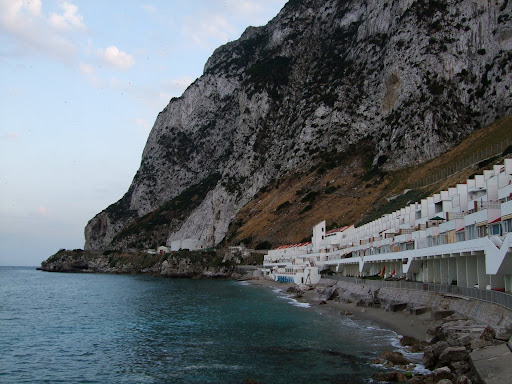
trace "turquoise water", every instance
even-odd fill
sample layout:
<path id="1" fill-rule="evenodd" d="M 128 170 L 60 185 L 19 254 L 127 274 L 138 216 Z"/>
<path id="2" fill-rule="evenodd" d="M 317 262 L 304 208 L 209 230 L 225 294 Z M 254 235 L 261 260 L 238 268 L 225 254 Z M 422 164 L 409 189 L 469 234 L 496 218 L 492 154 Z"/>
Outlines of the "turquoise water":
<path id="1" fill-rule="evenodd" d="M 260 383 L 367 383 L 374 370 L 367 362 L 383 350 L 390 349 L 395 336 L 391 331 L 379 329 L 370 323 L 360 323 L 324 316 L 315 308 L 302 306 L 268 287 L 255 287 L 232 281 L 169 279 L 141 276 L 44 273 L 31 268 L 0 267 L 0 383 L 240 383 L 250 379 Z"/>

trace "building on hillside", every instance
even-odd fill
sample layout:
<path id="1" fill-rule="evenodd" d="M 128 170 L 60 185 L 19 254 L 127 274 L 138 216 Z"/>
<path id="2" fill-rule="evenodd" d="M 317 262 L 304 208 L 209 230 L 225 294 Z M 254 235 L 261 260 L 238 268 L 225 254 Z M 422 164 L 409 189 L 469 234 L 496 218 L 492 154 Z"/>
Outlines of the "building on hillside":
<path id="1" fill-rule="evenodd" d="M 198 250 L 205 249 L 205 245 L 203 243 L 196 239 L 184 239 L 182 240 L 175 240 L 171 241 L 171 246 L 170 244 L 171 251 L 175 252 L 177 251 L 184 250 L 193 251 Z"/>
<path id="2" fill-rule="evenodd" d="M 159 246 L 158 248 L 157 246 L 156 252 L 161 255 L 166 254 L 170 252 L 170 248 L 169 248 L 165 246 Z"/>
<path id="3" fill-rule="evenodd" d="M 275 279 L 280 276 L 279 272 L 298 265 L 309 265 L 345 276 L 356 276 L 365 277 L 378 275 L 387 278 L 407 279 L 413 281 L 473 287 L 511 292 L 512 286 L 512 159 L 505 159 L 504 164 L 496 166 L 465 182 L 416 202 L 359 227 L 350 226 L 327 232 L 323 221 L 313 228 L 312 242 L 282 247 L 269 251 L 264 260 L 264 274 Z"/>

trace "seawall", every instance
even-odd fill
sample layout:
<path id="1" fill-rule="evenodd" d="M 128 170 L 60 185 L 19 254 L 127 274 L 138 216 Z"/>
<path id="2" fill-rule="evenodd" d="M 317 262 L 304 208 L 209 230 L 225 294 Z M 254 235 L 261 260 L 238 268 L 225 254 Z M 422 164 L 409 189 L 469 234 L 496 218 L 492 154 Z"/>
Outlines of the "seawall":
<path id="1" fill-rule="evenodd" d="M 437 311 L 452 311 L 460 316 L 490 325 L 498 332 L 512 331 L 512 311 L 495 304 L 458 295 L 446 294 L 418 290 L 390 288 L 386 287 L 376 288 L 369 285 L 352 283 L 330 279 L 321 279 L 322 285 L 337 287 L 339 295 L 359 302 L 363 306 L 367 306 L 375 301 L 379 302 L 380 307 L 389 310 L 392 305 L 403 303 L 407 304 L 407 310 L 413 310 L 416 308 L 426 308 L 434 314 Z"/>
<path id="2" fill-rule="evenodd" d="M 358 306 L 379 307 L 387 311 L 409 311 L 410 315 L 420 314 L 424 317 L 430 311 L 432 326 L 427 331 L 426 340 L 429 344 L 424 350 L 423 362 L 427 368 L 433 370 L 434 383 L 437 383 L 436 372 L 446 373 L 452 379 L 451 383 L 471 383 L 498 384 L 512 381 L 512 311 L 499 305 L 458 295 L 438 293 L 418 290 L 383 287 L 378 288 L 367 285 L 329 279 L 322 279 L 320 283 L 325 287 L 316 289 L 326 300 L 335 298 L 342 302 L 356 302 Z"/>

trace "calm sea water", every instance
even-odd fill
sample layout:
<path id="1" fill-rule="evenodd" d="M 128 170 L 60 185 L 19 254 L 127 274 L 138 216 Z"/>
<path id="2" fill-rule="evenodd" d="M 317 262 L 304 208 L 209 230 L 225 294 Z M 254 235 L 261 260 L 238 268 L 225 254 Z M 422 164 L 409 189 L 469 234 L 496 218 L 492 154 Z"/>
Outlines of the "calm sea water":
<path id="1" fill-rule="evenodd" d="M 303 306 L 266 287 L 255 287 L 232 281 L 170 279 L 122 275 L 59 274 L 36 271 L 32 268 L 0 267 L 0 383 L 240 383 L 248 379 L 261 383 L 366 383 L 375 369 L 367 363 L 383 350 L 393 348 L 394 333 L 364 322 L 360 323 L 321 315 L 316 308 Z"/>

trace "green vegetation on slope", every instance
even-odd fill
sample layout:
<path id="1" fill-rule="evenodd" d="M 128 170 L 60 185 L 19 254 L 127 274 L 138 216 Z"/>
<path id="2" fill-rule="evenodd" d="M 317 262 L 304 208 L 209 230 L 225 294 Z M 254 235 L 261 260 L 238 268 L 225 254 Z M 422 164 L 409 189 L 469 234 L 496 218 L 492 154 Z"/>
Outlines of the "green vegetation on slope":
<path id="1" fill-rule="evenodd" d="M 207 177 L 200 182 L 189 187 L 180 194 L 154 211 L 147 214 L 135 220 L 114 237 L 112 244 L 114 246 L 132 235 L 134 239 L 130 239 L 129 247 L 136 248 L 155 247 L 155 245 L 164 243 L 169 232 L 169 227 L 174 219 L 182 219 L 200 204 L 206 196 L 217 184 L 221 176 L 218 172 Z M 160 228 L 161 233 L 157 233 Z"/>

